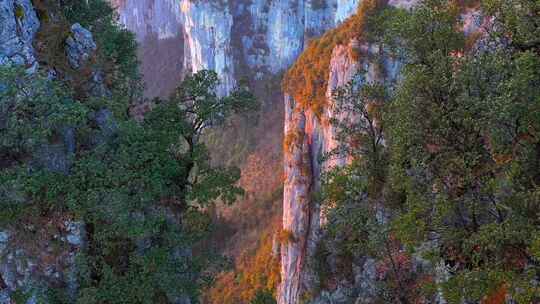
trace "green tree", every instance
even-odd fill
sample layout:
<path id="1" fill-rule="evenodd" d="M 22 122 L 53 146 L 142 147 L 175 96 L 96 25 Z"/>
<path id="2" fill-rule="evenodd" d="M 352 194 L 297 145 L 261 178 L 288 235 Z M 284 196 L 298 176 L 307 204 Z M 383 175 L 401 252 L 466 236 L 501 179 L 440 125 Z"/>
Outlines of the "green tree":
<path id="1" fill-rule="evenodd" d="M 120 126 L 117 136 L 109 143 L 101 146 L 83 156 L 75 168 L 67 198 L 72 210 L 77 210 L 79 215 L 93 232 L 86 263 L 89 267 L 86 284 L 82 291 L 83 299 L 95 299 L 91 303 L 116 301 L 121 298 L 130 299 L 128 303 L 154 303 L 156 298 L 173 299 L 187 294 L 196 299 L 203 280 L 201 271 L 207 267 L 210 256 L 202 252 L 195 257 L 191 255 L 191 248 L 199 241 L 208 236 L 211 221 L 203 211 L 205 207 L 219 199 L 231 203 L 244 192 L 234 184 L 240 177 L 238 169 L 211 168 L 205 147 L 197 139 L 205 127 L 217 123 L 217 117 L 224 119 L 232 108 L 238 112 L 254 103 L 252 96 L 244 88 L 226 97 L 218 98 L 213 91 L 218 83 L 215 72 L 202 71 L 186 79 L 172 99 L 157 105 L 140 125 L 132 121 L 127 121 Z M 95 276 L 106 278 L 96 282 Z"/>
<path id="2" fill-rule="evenodd" d="M 321 252 L 323 257 L 337 248 L 342 260 L 351 259 L 356 254 L 365 254 L 392 261 L 392 266 L 400 265 L 391 250 L 405 246 L 411 254 L 421 254 L 435 265 L 445 265 L 450 278 L 425 285 L 420 289 L 409 288 L 417 276 L 395 266 L 379 295 L 383 296 L 390 295 L 386 300 L 409 304 L 419 297 L 431 297 L 438 288 L 450 303 L 475 302 L 507 294 L 519 303 L 529 303 L 538 299 L 539 291 L 534 283 L 539 270 L 537 234 L 540 228 L 537 217 L 540 164 L 539 128 L 540 116 L 540 60 L 538 45 L 539 5 L 534 1 L 481 1 L 481 8 L 489 22 L 483 32 L 467 36 L 461 31 L 464 6 L 458 1 L 425 0 L 412 10 L 389 8 L 370 18 L 367 39 L 382 49 L 381 63 L 390 58 L 400 60 L 401 72 L 397 83 L 374 84 L 370 83 L 350 84 L 338 90 L 334 102 L 338 112 L 334 121 L 341 146 L 331 156 L 347 157 L 351 161 L 347 166 L 329 171 L 323 183 L 322 201 L 329 207 L 327 231 Z M 374 220 L 382 214 L 387 214 L 386 220 Z"/>
<path id="3" fill-rule="evenodd" d="M 267 291 L 258 291 L 255 297 L 250 303 L 251 304 L 275 304 L 277 303 L 273 296 L 271 292 Z"/>
<path id="4" fill-rule="evenodd" d="M 415 247 L 429 240 L 439 243 L 435 262 L 442 261 L 451 269 L 452 277 L 441 285 L 447 299 L 454 304 L 463 300 L 476 301 L 506 288 L 518 302 L 529 303 L 539 292 L 529 285 L 539 264 L 530 248 L 539 228 L 531 209 L 538 207 L 538 185 L 534 178 L 538 173 L 538 138 L 537 133 L 539 92 L 538 55 L 536 43 L 538 4 L 509 1 L 485 1 L 482 9 L 496 17 L 493 25 L 479 38 L 471 42 L 459 29 L 461 6 L 443 1 L 425 1 L 412 12 L 396 12 L 387 27 L 386 37 L 404 63 L 403 80 L 386 112 L 386 122 L 392 157 L 392 185 L 406 194 L 405 212 L 395 221 L 395 229 L 405 243 Z"/>

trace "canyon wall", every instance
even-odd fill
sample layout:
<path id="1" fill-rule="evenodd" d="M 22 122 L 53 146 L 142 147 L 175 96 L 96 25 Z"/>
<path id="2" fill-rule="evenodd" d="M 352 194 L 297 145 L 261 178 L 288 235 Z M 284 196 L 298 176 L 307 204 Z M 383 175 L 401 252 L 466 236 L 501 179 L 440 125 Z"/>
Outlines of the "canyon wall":
<path id="1" fill-rule="evenodd" d="M 398 64 L 390 59 L 385 59 L 382 64 L 373 58 L 381 52 L 378 47 L 353 40 L 347 45 L 337 45 L 333 50 L 330 61 L 328 80 L 325 97 L 327 102 L 321 114 L 295 101 L 293 97 L 287 94 L 284 96 L 286 105 L 284 166 L 285 174 L 283 209 L 283 229 L 289 236 L 287 242 L 282 245 L 281 260 L 281 270 L 282 284 L 279 291 L 278 304 L 291 304 L 302 303 L 307 299 L 317 298 L 317 294 L 313 293 L 319 283 L 312 264 L 324 221 L 324 217 L 314 195 L 320 190 L 322 174 L 329 168 L 347 164 L 347 157 L 337 155 L 325 162 L 320 162 L 323 157 L 338 147 L 336 128 L 330 121 L 341 117 L 335 117 L 332 101 L 332 95 L 335 89 L 345 85 L 361 72 L 366 82 L 382 81 L 384 77 L 396 77 Z M 328 296 L 328 301 L 339 303 L 340 296 Z M 328 303 L 321 299 L 322 303 Z"/>
<path id="2" fill-rule="evenodd" d="M 129 29 L 135 32 L 140 43 L 142 68 L 147 85 L 146 96 L 167 96 L 185 73 L 195 72 L 202 69 L 211 69 L 217 72 L 221 81 L 219 92 L 225 94 L 241 81 L 246 78 L 263 106 L 256 118 L 237 118 L 222 129 L 208 134 L 207 141 L 216 164 L 238 165 L 242 170 L 241 184 L 248 191 L 245 199 L 234 206 L 217 208 L 218 217 L 233 226 L 234 236 L 228 243 L 241 243 L 225 249 L 235 256 L 240 249 L 255 243 L 262 229 L 266 229 L 281 216 L 281 191 L 283 184 L 283 156 L 281 146 L 283 136 L 284 108 L 281 90 L 281 76 L 296 60 L 310 40 L 335 27 L 356 11 L 359 0 L 224 0 L 217 1 L 202 0 L 118 0 L 114 2 L 118 9 L 120 20 Z"/>
<path id="3" fill-rule="evenodd" d="M 333 91 L 354 79 L 361 79 L 360 83 L 394 83 L 399 82 L 401 63 L 390 56 L 377 45 L 371 43 L 362 37 L 363 28 L 361 21 L 354 23 L 355 33 L 348 43 L 336 43 L 332 48 L 328 66 L 325 70 L 324 94 L 321 109 L 315 92 L 307 98 L 295 91 L 286 91 L 284 95 L 285 108 L 284 141 L 284 161 L 283 240 L 281 252 L 281 285 L 278 292 L 278 304 L 312 303 L 317 304 L 344 303 L 371 303 L 370 299 L 377 295 L 375 261 L 368 257 L 352 269 L 354 280 L 338 283 L 333 290 L 320 290 L 319 279 L 313 264 L 316 259 L 317 245 L 321 237 L 325 219 L 316 195 L 321 188 L 322 174 L 330 168 L 347 164 L 347 157 L 336 155 L 323 162 L 322 158 L 338 147 L 337 136 L 338 129 L 330 122 L 334 119 L 339 120 L 345 117 L 335 117 Z M 295 65 L 305 65 L 301 68 L 293 67 L 290 73 L 294 76 L 285 77 L 286 87 L 304 88 L 312 80 L 305 75 L 326 59 L 308 57 L 319 55 L 308 49 L 300 58 Z M 486 21 L 477 8 L 467 8 L 461 15 L 464 34 L 469 35 L 481 32 Z M 416 265 L 421 265 L 426 269 L 431 268 L 439 280 L 448 276 L 447 269 L 440 265 L 431 265 L 419 257 L 414 257 Z M 410 9 L 419 2 L 415 0 L 389 0 L 385 5 L 406 9 Z M 298 80 L 294 75 L 294 69 L 302 70 L 301 84 L 292 86 L 286 81 Z M 347 30 L 347 26 L 338 26 L 336 30 L 327 34 L 336 36 Z M 362 19 L 364 11 L 361 7 L 353 18 Z M 446 303 L 439 292 L 436 303 Z M 319 40 L 323 45 L 332 38 L 323 37 Z M 338 115 L 355 115 L 348 113 L 342 113 Z"/>
<path id="4" fill-rule="evenodd" d="M 184 40 L 179 0 L 164 0 L 160 1 L 148 0 L 111 0 L 112 5 L 118 9 L 120 22 L 135 34 L 139 43 L 138 53 L 141 63 L 141 70 L 146 87 L 145 96 L 150 97 L 168 97 L 181 80 L 184 74 L 184 57 L 183 48 Z"/>
<path id="5" fill-rule="evenodd" d="M 230 91 L 241 76 L 249 75 L 261 80 L 264 72 L 279 73 L 288 68 L 296 59 L 310 38 L 315 37 L 334 27 L 356 11 L 359 0 L 289 0 L 221 1 L 165 0 L 154 1 L 146 0 L 111 0 L 119 12 L 120 22 L 136 34 L 142 48 L 161 49 L 167 40 L 176 41 L 168 46 L 168 51 L 172 56 L 162 56 L 155 54 L 142 54 L 143 73 L 147 62 L 153 62 L 158 66 L 176 68 L 172 74 L 182 74 L 184 70 L 192 72 L 204 69 L 212 69 L 218 73 L 222 82 L 222 93 Z M 162 80 L 173 75 L 164 72 L 162 77 L 153 77 Z M 183 55 L 180 60 L 178 53 Z"/>

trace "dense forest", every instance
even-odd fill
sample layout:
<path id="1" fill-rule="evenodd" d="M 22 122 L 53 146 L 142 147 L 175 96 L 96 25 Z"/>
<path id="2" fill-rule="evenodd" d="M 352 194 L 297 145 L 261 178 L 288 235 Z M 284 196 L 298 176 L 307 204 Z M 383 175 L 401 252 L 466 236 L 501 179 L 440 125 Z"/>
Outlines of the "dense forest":
<path id="1" fill-rule="evenodd" d="M 540 172 L 540 100 L 539 3 L 532 1 L 483 1 L 480 6 L 491 18 L 486 32 L 468 35 L 461 30 L 460 13 L 462 6 L 480 4 L 439 1 L 425 1 L 412 11 L 373 8 L 367 24 L 369 39 L 380 46 L 383 53 L 402 62 L 402 72 L 398 79 L 367 82 L 360 76 L 334 92 L 335 112 L 352 114 L 347 119 L 333 122 L 339 130 L 340 147 L 329 157 L 344 154 L 351 159 L 350 165 L 329 171 L 324 182 L 322 197 L 328 218 L 326 239 L 321 245 L 320 255 L 337 249 L 340 263 L 345 263 L 359 255 L 370 255 L 388 262 L 381 297 L 385 303 L 417 303 L 418 299 L 432 299 L 438 293 L 450 303 L 505 303 L 505 297 L 513 303 L 536 303 L 539 299 L 538 215 Z M 428 269 L 413 269 L 411 259 L 419 255 L 433 265 L 446 265 L 445 279 Z M 326 278 L 325 267 L 323 262 L 320 268 Z"/>
<path id="2" fill-rule="evenodd" d="M 31 286 L 17 291 L 11 296 L 14 303 L 26 303 L 35 289 L 44 289 L 35 300 L 39 303 L 158 303 L 198 298 L 201 288 L 212 276 L 211 266 L 221 263 L 217 254 L 194 246 L 211 232 L 211 222 L 204 209 L 218 200 L 232 204 L 243 191 L 235 185 L 240 175 L 236 168 L 211 168 L 207 151 L 199 138 L 205 129 L 219 124 L 231 114 L 256 109 L 257 103 L 246 88 L 240 87 L 228 96 L 218 97 L 214 91 L 219 81 L 215 72 L 202 71 L 186 78 L 168 100 L 143 101 L 133 35 L 116 23 L 115 13 L 109 4 L 102 0 L 89 2 L 71 1 L 57 5 L 52 1 L 39 2 L 40 13 L 56 20 L 42 21 L 46 32 L 41 33 L 46 54 L 41 59 L 51 68 L 48 75 L 40 72 L 30 74 L 20 67 L 8 65 L 0 69 L 1 126 L 1 226 L 15 229 L 18 238 L 27 238 L 27 245 L 39 247 L 38 239 L 42 229 L 55 229 L 42 226 L 48 221 L 62 221 L 66 219 L 78 225 L 84 223 L 82 236 L 85 246 L 75 255 L 77 294 L 68 294 L 66 287 Z M 69 63 L 61 50 L 70 22 L 77 22 L 92 30 L 99 47 L 82 71 Z M 94 76 L 90 69 L 106 73 L 102 92 L 96 92 L 87 86 Z M 145 102 L 153 109 L 134 116 L 134 109 Z M 66 248 L 53 248 L 58 253 Z M 64 246 L 60 241 L 52 247 Z"/>
<path id="3" fill-rule="evenodd" d="M 332 149 L 300 168 L 298 180 L 307 180 L 321 163 L 321 179 L 309 184 L 302 211 L 317 205 L 322 224 L 312 245 L 310 231 L 281 229 L 273 235 L 262 234 L 260 249 L 235 265 L 211 243 L 219 232 L 211 212 L 217 204 L 230 205 L 243 197 L 240 168 L 216 165 L 204 139 L 210 130 L 215 137 L 229 120 L 260 111 L 260 104 L 247 81 L 241 81 L 227 94 L 219 94 L 220 74 L 206 69 L 187 75 L 169 98 L 144 98 L 135 35 L 119 24 L 116 11 L 106 0 L 33 0 L 32 4 L 41 25 L 33 43 L 39 67 L 0 61 L 0 303 L 77 303 L 81 304 L 148 303 L 292 304 L 365 303 L 477 303 L 481 304 L 540 303 L 540 2 L 536 0 L 420 1 L 410 8 L 397 7 L 384 0 L 362 0 L 355 15 L 311 42 L 283 78 L 283 92 L 295 100 L 292 116 L 311 111 L 320 124 L 334 130 Z M 305 251 L 314 250 L 298 263 L 297 273 L 314 273 L 300 277 L 299 300 L 287 294 L 286 268 L 279 268 L 279 259 L 298 246 Z M 328 91 L 335 49 L 351 45 L 345 55 L 361 63 L 345 84 Z M 303 133 L 294 130 L 284 135 L 283 154 L 306 157 L 310 128 Z M 11 1 L 19 31 L 25 26 L 28 12 L 24 5 Z M 469 11 L 479 12 L 480 24 L 470 31 L 463 17 Z M 341 159 L 343 166 L 323 165 Z M 33 266 L 13 259 L 38 261 Z M 343 288 L 352 281 L 359 286 Z M 348 289 L 347 295 L 334 295 Z"/>

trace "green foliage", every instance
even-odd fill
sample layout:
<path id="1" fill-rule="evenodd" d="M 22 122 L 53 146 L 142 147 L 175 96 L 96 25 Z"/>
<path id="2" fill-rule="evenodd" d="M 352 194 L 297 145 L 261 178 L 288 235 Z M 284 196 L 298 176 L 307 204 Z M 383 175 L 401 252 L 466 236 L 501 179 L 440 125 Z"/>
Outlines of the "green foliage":
<path id="1" fill-rule="evenodd" d="M 201 285 L 208 280 L 203 272 L 214 258 L 202 250 L 194 257 L 191 252 L 196 243 L 208 236 L 212 223 L 204 208 L 218 200 L 231 203 L 244 192 L 235 185 L 241 174 L 237 168 L 211 168 L 206 148 L 195 139 L 208 125 L 217 123 L 231 113 L 253 107 L 254 101 L 247 89 L 241 88 L 228 97 L 218 98 L 212 91 L 218 83 L 214 73 L 205 71 L 188 78 L 179 91 L 188 92 L 184 96 L 160 103 L 147 115 L 142 123 L 123 117 L 109 122 L 108 126 L 96 125 L 95 116 L 104 109 L 98 104 L 85 105 L 75 100 L 62 83 L 50 81 L 39 75 L 29 75 L 11 68 L 0 70 L 2 118 L 2 175 L 0 173 L 2 202 L 2 225 L 11 225 L 60 212 L 68 214 L 86 225 L 87 247 L 78 255 L 80 290 L 76 303 L 154 303 L 187 296 L 197 300 Z M 54 172 L 30 165 L 40 148 L 55 143 L 67 126 L 76 130 L 77 147 L 69 172 Z M 52 290 L 50 294 L 62 302 L 61 294 Z"/>
<path id="2" fill-rule="evenodd" d="M 273 296 L 271 292 L 267 291 L 258 291 L 255 297 L 250 303 L 251 304 L 275 304 L 277 303 Z"/>
<path id="3" fill-rule="evenodd" d="M 80 103 L 66 82 L 52 81 L 41 75 L 31 75 L 14 68 L 0 68 L 0 146 L 2 225 L 17 227 L 21 223 L 61 213 L 85 224 L 87 246 L 77 255 L 80 288 L 76 303 L 165 303 L 180 297 L 198 298 L 200 286 L 208 280 L 203 272 L 215 257 L 201 250 L 195 257 L 191 253 L 193 246 L 208 235 L 212 224 L 204 208 L 219 199 L 231 203 L 243 192 L 235 185 L 240 175 L 236 168 L 211 168 L 205 146 L 191 139 L 203 129 L 196 122 L 206 126 L 212 120 L 243 109 L 237 100 L 253 101 L 247 89 L 241 88 L 231 96 L 218 98 L 211 92 L 217 85 L 217 77 L 203 85 L 205 75 L 216 75 L 206 71 L 187 79 L 195 79 L 180 86 L 187 92 L 197 92 L 197 103 L 204 104 L 206 108 L 199 119 L 194 120 L 179 103 L 188 101 L 180 99 L 162 103 L 139 124 L 127 116 L 127 107 L 137 97 L 138 81 L 135 40 L 132 34 L 117 26 L 113 11 L 105 1 L 69 1 L 63 7 L 70 22 L 80 22 L 92 30 L 99 46 L 97 62 L 113 82 L 111 98 L 88 98 Z M 54 172 L 39 163 L 40 154 L 48 158 L 47 147 L 60 146 L 67 153 L 74 149 L 74 155 L 64 155 L 69 163 L 69 172 Z M 74 301 L 57 288 L 48 291 L 49 301 L 61 303 Z M 107 108 L 115 112 L 108 126 L 97 124 L 96 116 Z M 74 146 L 67 149 L 65 140 L 68 130 L 74 130 Z M 219 103 L 219 107 L 212 106 L 212 102 Z"/>
<path id="4" fill-rule="evenodd" d="M 392 185 L 406 193 L 405 212 L 395 220 L 395 229 L 404 243 L 417 245 L 428 240 L 430 235 L 437 237 L 441 251 L 439 259 L 451 266 L 455 274 L 450 281 L 442 283 L 450 303 L 457 303 L 463 300 L 478 301 L 504 284 L 511 295 L 526 298 L 536 294 L 529 289 L 522 289 L 532 278 L 525 266 L 536 267 L 537 263 L 528 251 L 532 237 L 539 228 L 529 208 L 537 208 L 538 202 L 532 193 L 537 193 L 538 159 L 538 102 L 540 97 L 537 48 L 531 41 L 537 30 L 531 28 L 531 12 L 538 11 L 534 4 L 522 6 L 512 2 L 486 1 L 486 11 L 496 15 L 503 11 L 505 16 L 497 20 L 490 33 L 478 43 L 484 47 L 470 49 L 466 44 L 464 34 L 459 31 L 459 8 L 439 1 L 427 1 L 411 13 L 398 13 L 389 22 L 386 41 L 396 49 L 406 64 L 403 71 L 403 80 L 386 110 L 386 121 L 392 155 Z"/>
<path id="5" fill-rule="evenodd" d="M 87 110 L 84 105 L 70 98 L 69 89 L 59 83 L 52 81 L 41 75 L 29 75 L 19 68 L 0 67 L 0 116 L 2 120 L 0 127 L 0 151 L 2 159 L 10 159 L 16 161 L 18 155 L 26 155 L 35 151 L 37 147 L 60 135 L 63 127 L 68 126 L 77 127 L 82 125 L 86 119 Z"/>
<path id="6" fill-rule="evenodd" d="M 219 97 L 216 93 L 216 89 L 219 84 L 218 76 L 215 72 L 203 70 L 191 76 L 186 77 L 182 84 L 171 97 L 171 102 L 178 104 L 186 121 L 191 123 L 192 129 L 188 131 L 187 139 L 197 141 L 201 133 L 210 126 L 218 125 L 224 122 L 227 117 L 231 115 L 248 111 L 256 111 L 260 105 L 254 100 L 254 96 L 246 86 L 242 84 L 227 96 L 223 97 Z"/>
<path id="7" fill-rule="evenodd" d="M 113 76 L 120 77 L 113 82 L 126 81 L 126 77 L 137 81 L 139 77 L 138 73 L 137 46 L 134 34 L 126 29 L 118 25 L 117 18 L 117 14 L 108 1 L 102 0 L 91 0 L 85 1 L 73 0 L 69 0 L 62 6 L 65 15 L 69 22 L 73 23 L 77 22 L 92 32 L 99 47 L 100 58 L 111 78 L 118 68 L 122 76 Z"/>
<path id="8" fill-rule="evenodd" d="M 323 187 L 322 200 L 329 207 L 327 237 L 333 251 L 323 250 L 323 257 L 334 253 L 364 254 L 397 261 L 398 256 L 391 252 L 396 240 L 411 253 L 423 256 L 433 264 L 446 265 L 451 275 L 448 280 L 431 284 L 423 296 L 428 296 L 439 288 L 450 303 L 489 301 L 509 295 L 519 303 L 529 303 L 540 296 L 531 281 L 536 280 L 539 268 L 537 235 L 540 231 L 538 219 L 540 172 L 540 58 L 538 50 L 538 2 L 484 0 L 481 7 L 486 14 L 496 17 L 485 34 L 467 38 L 460 30 L 462 7 L 452 1 L 427 0 L 411 11 L 390 8 L 369 19 L 369 40 L 382 46 L 383 55 L 399 59 L 403 65 L 399 83 L 383 84 L 386 90 L 378 89 L 378 84 L 349 84 L 336 92 L 334 101 L 341 121 L 334 122 L 342 145 L 332 154 L 353 160 L 348 166 L 328 172 Z M 403 292 L 414 277 L 398 269 L 384 287 L 396 299 L 414 301 L 420 294 Z M 374 220 L 377 208 L 389 216 L 386 220 Z M 379 111 L 370 111 L 370 100 L 380 101 Z M 384 136 L 385 145 L 374 145 L 379 135 Z M 358 117 L 351 121 L 345 113 L 355 113 Z M 434 247 L 423 253 L 425 245 Z"/>
<path id="9" fill-rule="evenodd" d="M 21 20 L 25 18 L 25 14 L 24 7 L 18 4 L 15 4 L 15 15 L 17 19 Z"/>
<path id="10" fill-rule="evenodd" d="M 186 112 L 177 99 L 162 103 L 139 124 L 129 120 L 120 124 L 117 136 L 108 144 L 103 145 L 88 153 L 83 154 L 73 170 L 66 199 L 70 208 L 94 230 L 94 251 L 87 262 L 90 266 L 91 277 L 97 276 L 105 278 L 97 285 L 89 280 L 82 291 L 84 303 L 110 302 L 120 298 L 129 299 L 128 303 L 154 303 L 156 297 L 175 298 L 186 294 L 196 299 L 201 281 L 200 272 L 207 266 L 208 256 L 201 252 L 196 259 L 189 254 L 190 248 L 197 242 L 208 236 L 210 221 L 201 209 L 219 199 L 231 203 L 243 192 L 234 185 L 240 176 L 238 170 L 218 169 L 210 167 L 204 146 L 195 142 L 192 137 L 206 121 L 199 119 L 186 121 Z M 193 91 L 201 88 L 202 83 L 189 79 L 181 86 L 187 91 Z M 205 112 L 206 117 L 215 117 L 212 109 Z M 95 294 L 99 295 L 97 302 L 84 302 L 94 298 Z M 213 95 L 202 90 L 197 92 L 208 97 Z M 203 79 L 197 74 L 193 78 Z M 208 100 L 196 99 L 202 103 Z"/>

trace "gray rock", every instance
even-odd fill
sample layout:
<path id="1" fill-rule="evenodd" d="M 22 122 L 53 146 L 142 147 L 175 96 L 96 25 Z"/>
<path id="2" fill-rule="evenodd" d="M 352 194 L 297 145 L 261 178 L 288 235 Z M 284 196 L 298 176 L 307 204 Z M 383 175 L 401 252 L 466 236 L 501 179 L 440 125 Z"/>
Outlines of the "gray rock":
<path id="1" fill-rule="evenodd" d="M 7 290 L 0 290 L 0 304 L 10 304 L 12 303 L 11 300 L 9 293 Z"/>
<path id="2" fill-rule="evenodd" d="M 63 130 L 62 135 L 63 133 L 63 139 L 66 153 L 70 154 L 74 154 L 76 151 L 76 144 L 75 129 L 71 127 L 67 127 Z"/>
<path id="3" fill-rule="evenodd" d="M 65 223 L 66 229 L 68 233 L 66 237 L 67 242 L 72 245 L 75 246 L 82 246 L 84 242 L 83 237 L 84 239 L 84 224 L 80 222 L 69 221 L 65 221 Z"/>
<path id="4" fill-rule="evenodd" d="M 91 32 L 80 25 L 80 24 L 76 23 L 72 25 L 71 30 L 72 35 L 66 39 L 66 54 L 68 58 L 68 61 L 72 68 L 78 69 L 90 58 L 93 53 L 97 48 L 95 43 Z"/>
<path id="5" fill-rule="evenodd" d="M 89 91 L 91 96 L 100 98 L 101 97 L 107 98 L 111 98 L 112 94 L 105 84 L 105 77 L 103 72 L 101 71 L 94 71 L 91 78 L 89 82 L 89 86 L 88 91 Z"/>
<path id="6" fill-rule="evenodd" d="M 38 64 L 35 56 L 35 52 L 32 45 L 35 36 L 40 26 L 39 20 L 30 0 L 2 0 L 0 3 L 0 65 L 6 65 L 13 64 L 26 66 L 29 72 L 36 72 Z"/>
<path id="7" fill-rule="evenodd" d="M 331 295 L 331 303 L 334 304 L 344 304 L 351 303 L 354 301 L 353 296 L 353 292 L 352 288 L 345 286 L 339 286 Z"/>
<path id="8" fill-rule="evenodd" d="M 117 133 L 118 127 L 118 126 L 115 120 L 112 112 L 108 109 L 101 109 L 96 113 L 95 120 L 102 133 L 103 136 L 107 139 L 111 138 L 113 136 Z"/>
<path id="9" fill-rule="evenodd" d="M 176 299 L 175 299 L 174 303 L 177 304 L 190 304 L 192 303 L 190 298 L 188 297 L 190 296 L 182 296 L 180 297 Z"/>
<path id="10" fill-rule="evenodd" d="M 331 296 L 330 295 L 327 291 L 323 291 L 319 296 L 310 302 L 310 304 L 332 304 Z"/>
<path id="11" fill-rule="evenodd" d="M 9 233 L 6 231 L 0 231 L 0 256 L 1 256 L 6 248 L 7 248 L 9 239 Z"/>
<path id="12" fill-rule="evenodd" d="M 42 145 L 36 152 L 34 156 L 33 166 L 39 168 L 44 168 L 53 172 L 68 174 L 72 163 L 72 156 L 76 151 L 76 145 L 75 130 L 71 127 L 65 127 L 62 131 L 63 142 L 59 143 Z"/>
<path id="13" fill-rule="evenodd" d="M 38 149 L 34 156 L 34 166 L 38 168 L 44 168 L 50 171 L 55 172 L 67 174 L 71 165 L 71 161 L 69 155 L 66 153 L 64 144 L 46 144 Z"/>

